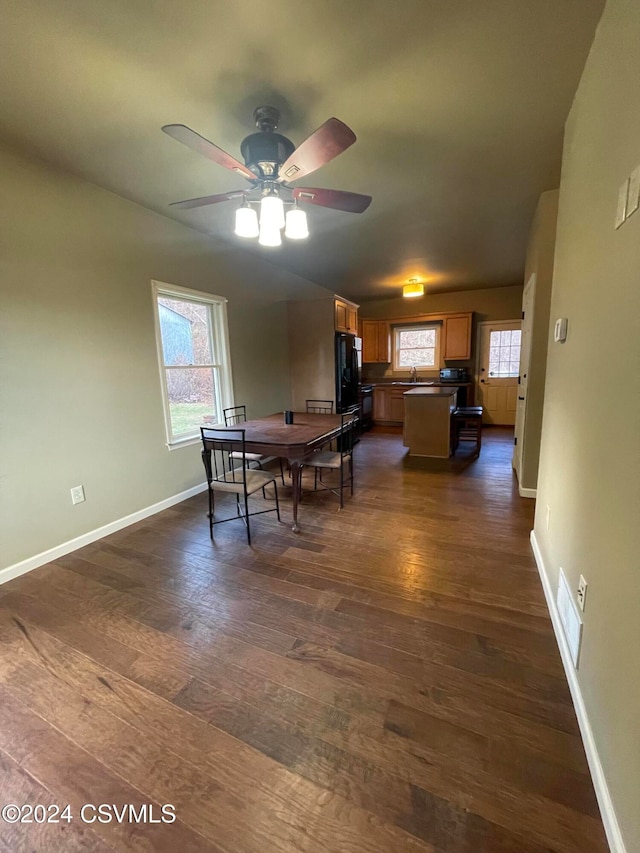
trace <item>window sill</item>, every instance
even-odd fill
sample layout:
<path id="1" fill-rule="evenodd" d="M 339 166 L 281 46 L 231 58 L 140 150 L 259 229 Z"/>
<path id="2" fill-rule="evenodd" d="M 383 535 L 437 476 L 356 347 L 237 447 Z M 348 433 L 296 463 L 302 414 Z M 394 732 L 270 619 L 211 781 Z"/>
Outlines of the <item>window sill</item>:
<path id="1" fill-rule="evenodd" d="M 166 442 L 167 448 L 171 451 L 193 445 L 200 445 L 202 440 L 201 435 L 194 435 L 196 436 L 191 436 Z M 212 429 L 217 429 L 226 427 L 224 423 L 213 423 L 205 425 Z"/>
<path id="2" fill-rule="evenodd" d="M 166 445 L 169 451 L 173 451 L 185 447 L 202 443 L 201 442 L 201 438 L 198 436 L 171 441 L 166 443 Z"/>

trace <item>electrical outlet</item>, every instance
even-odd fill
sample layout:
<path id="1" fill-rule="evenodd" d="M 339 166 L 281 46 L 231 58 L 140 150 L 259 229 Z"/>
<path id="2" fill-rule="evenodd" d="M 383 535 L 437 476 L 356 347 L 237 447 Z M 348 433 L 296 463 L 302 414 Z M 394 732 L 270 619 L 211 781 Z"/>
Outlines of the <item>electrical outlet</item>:
<path id="1" fill-rule="evenodd" d="M 83 485 L 79 485 L 70 489 L 72 504 L 76 505 L 77 504 L 86 501 Z"/>
<path id="2" fill-rule="evenodd" d="M 586 597 L 587 591 L 587 583 L 584 577 L 581 574 L 579 581 L 577 592 L 577 599 L 578 605 L 583 612 L 585 608 Z"/>
<path id="3" fill-rule="evenodd" d="M 550 524 L 550 519 L 551 509 L 549 505 L 547 505 L 546 508 L 546 513 L 545 517 L 546 525 L 546 529 L 549 530 Z"/>

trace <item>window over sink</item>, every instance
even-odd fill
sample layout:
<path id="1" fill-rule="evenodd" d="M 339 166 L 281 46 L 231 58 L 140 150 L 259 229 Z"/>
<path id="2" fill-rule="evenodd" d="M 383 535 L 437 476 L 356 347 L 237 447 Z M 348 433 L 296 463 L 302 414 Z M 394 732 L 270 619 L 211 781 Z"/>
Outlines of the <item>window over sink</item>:
<path id="1" fill-rule="evenodd" d="M 409 373 L 413 370 L 437 370 L 440 365 L 440 346 L 441 324 L 434 324 L 402 326 L 394 327 L 393 338 L 393 371 Z"/>

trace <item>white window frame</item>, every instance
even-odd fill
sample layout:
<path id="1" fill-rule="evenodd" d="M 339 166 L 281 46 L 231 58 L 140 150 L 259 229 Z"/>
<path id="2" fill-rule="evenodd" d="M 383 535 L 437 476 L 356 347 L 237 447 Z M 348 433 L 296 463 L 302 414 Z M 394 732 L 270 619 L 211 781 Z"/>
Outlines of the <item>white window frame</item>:
<path id="1" fill-rule="evenodd" d="M 438 323 L 424 323 L 406 324 L 393 326 L 393 365 L 392 367 L 394 374 L 410 374 L 412 368 L 402 367 L 398 366 L 398 357 L 399 351 L 398 342 L 399 332 L 407 331 L 435 330 L 436 343 L 434 354 L 434 366 L 416 366 L 416 371 L 438 371 L 440 367 L 441 337 L 442 329 L 442 324 Z"/>
<path id="2" fill-rule="evenodd" d="M 214 393 L 216 397 L 216 408 L 220 411 L 234 405 L 234 400 L 227 316 L 227 298 L 220 296 L 158 281 L 151 280 L 158 365 L 163 403 L 167 447 L 171 450 L 201 442 L 201 435 L 199 431 L 175 436 L 173 434 L 164 360 L 158 304 L 158 297 L 164 297 L 200 303 L 209 306 L 209 321 L 210 343 L 213 361 L 212 365 L 196 365 L 200 367 L 212 367 L 214 372 Z"/>

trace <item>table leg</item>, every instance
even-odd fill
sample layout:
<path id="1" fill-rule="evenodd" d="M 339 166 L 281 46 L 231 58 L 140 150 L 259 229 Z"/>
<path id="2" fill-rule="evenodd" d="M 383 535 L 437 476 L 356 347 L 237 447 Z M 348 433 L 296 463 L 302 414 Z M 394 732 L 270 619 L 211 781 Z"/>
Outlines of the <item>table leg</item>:
<path id="1" fill-rule="evenodd" d="M 300 529 L 297 522 L 298 507 L 301 491 L 301 480 L 302 466 L 298 460 L 290 460 L 292 487 L 293 517 L 293 522 L 292 531 L 298 533 Z"/>

